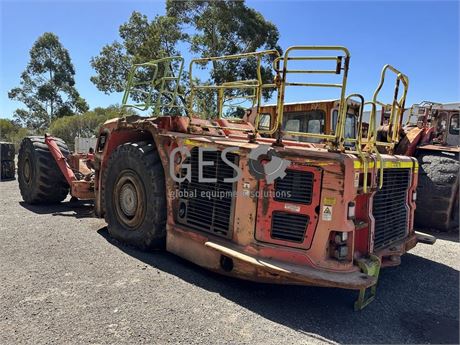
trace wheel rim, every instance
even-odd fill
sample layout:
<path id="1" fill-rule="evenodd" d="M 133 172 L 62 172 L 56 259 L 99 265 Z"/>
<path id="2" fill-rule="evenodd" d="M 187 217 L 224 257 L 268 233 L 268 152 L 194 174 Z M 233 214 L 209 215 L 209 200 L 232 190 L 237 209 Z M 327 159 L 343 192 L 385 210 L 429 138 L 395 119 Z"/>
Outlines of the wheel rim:
<path id="1" fill-rule="evenodd" d="M 145 216 L 145 191 L 143 183 L 137 174 L 131 170 L 125 170 L 120 175 L 115 185 L 113 200 L 115 204 L 116 215 L 119 221 L 129 229 L 134 230 L 142 224 Z"/>
<path id="2" fill-rule="evenodd" d="M 126 216 L 131 217 L 135 216 L 136 211 L 138 203 L 137 194 L 134 185 L 128 182 L 121 187 L 119 197 L 120 207 L 122 211 Z"/>
<path id="3" fill-rule="evenodd" d="M 31 170 L 32 172 L 31 164 L 29 158 L 30 157 L 26 157 L 24 163 L 23 171 L 23 175 L 24 179 L 27 184 L 30 184 L 31 178 Z"/>

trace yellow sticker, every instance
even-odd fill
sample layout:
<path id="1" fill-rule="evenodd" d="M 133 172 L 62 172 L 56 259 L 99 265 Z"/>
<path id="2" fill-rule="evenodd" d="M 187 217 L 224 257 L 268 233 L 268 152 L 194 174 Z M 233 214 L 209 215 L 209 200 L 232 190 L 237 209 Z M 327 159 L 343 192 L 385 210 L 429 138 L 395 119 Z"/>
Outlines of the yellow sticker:
<path id="1" fill-rule="evenodd" d="M 328 206 L 335 205 L 336 203 L 336 198 L 334 197 L 324 197 L 324 205 L 330 205 Z"/>

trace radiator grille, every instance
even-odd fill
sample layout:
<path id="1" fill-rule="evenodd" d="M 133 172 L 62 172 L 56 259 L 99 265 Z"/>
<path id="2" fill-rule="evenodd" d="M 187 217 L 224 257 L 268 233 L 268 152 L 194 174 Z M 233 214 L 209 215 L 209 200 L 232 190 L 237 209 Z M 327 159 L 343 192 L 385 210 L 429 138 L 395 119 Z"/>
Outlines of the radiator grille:
<path id="1" fill-rule="evenodd" d="M 275 239 L 287 241 L 298 242 L 300 243 L 304 241 L 307 226 L 309 221 L 309 217 L 305 215 L 301 215 L 282 212 L 274 212 L 272 215 L 272 220 L 271 237 Z"/>
<path id="2" fill-rule="evenodd" d="M 183 163 L 191 165 L 191 182 L 185 181 L 180 184 L 180 195 L 182 196 L 180 202 L 186 205 L 186 211 L 179 220 L 180 223 L 186 224 L 192 228 L 227 237 L 231 237 L 231 218 L 233 206 L 233 201 L 232 193 L 235 187 L 235 183 L 224 182 L 224 179 L 234 177 L 236 173 L 234 169 L 225 163 L 221 158 L 221 151 L 203 151 L 203 160 L 207 162 L 214 162 L 213 166 L 203 165 L 203 178 L 217 178 L 217 183 L 210 183 L 198 182 L 198 148 L 191 149 L 191 156 Z M 238 166 L 238 155 L 230 153 L 226 154 L 227 159 Z M 185 176 L 185 170 L 182 175 Z"/>
<path id="3" fill-rule="evenodd" d="M 284 201 L 302 203 L 307 204 L 311 204 L 312 200 L 314 175 L 313 173 L 306 171 L 291 170 L 287 170 L 286 175 L 283 179 L 279 179 L 275 180 L 275 195 L 274 199 L 278 201 Z"/>
<path id="4" fill-rule="evenodd" d="M 410 169 L 384 169 L 383 178 L 383 187 L 375 195 L 373 201 L 373 215 L 375 219 L 374 250 L 380 249 L 385 246 L 405 237 L 407 229 L 407 220 L 408 212 L 406 207 L 407 191 L 410 181 Z"/>

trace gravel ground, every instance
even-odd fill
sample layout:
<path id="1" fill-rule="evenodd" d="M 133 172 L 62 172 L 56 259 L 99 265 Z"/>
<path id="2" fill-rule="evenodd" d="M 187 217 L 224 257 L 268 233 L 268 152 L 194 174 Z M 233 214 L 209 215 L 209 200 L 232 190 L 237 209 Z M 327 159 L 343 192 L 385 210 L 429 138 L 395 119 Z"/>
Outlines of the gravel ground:
<path id="1" fill-rule="evenodd" d="M 99 344 L 134 343 L 234 344 L 243 343 L 267 344 L 357 343 L 458 343 L 460 245 L 456 236 L 442 236 L 434 246 L 420 245 L 403 258 L 401 266 L 384 270 L 381 274 L 377 300 L 362 312 L 354 312 L 352 307 L 357 292 L 335 289 L 265 285 L 245 282 L 213 274 L 168 253 L 151 253 L 139 252 L 109 239 L 103 220 L 91 218 L 91 206 L 66 202 L 58 206 L 32 207 L 22 203 L 16 181 L 0 182 L 0 344 L 28 343 L 32 344 L 95 343 Z"/>

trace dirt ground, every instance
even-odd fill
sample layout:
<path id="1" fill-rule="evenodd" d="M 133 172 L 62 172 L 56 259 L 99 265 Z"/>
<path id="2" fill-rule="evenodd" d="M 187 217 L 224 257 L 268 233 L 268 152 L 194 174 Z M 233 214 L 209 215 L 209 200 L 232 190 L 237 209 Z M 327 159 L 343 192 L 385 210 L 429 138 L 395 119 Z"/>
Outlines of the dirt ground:
<path id="1" fill-rule="evenodd" d="M 160 252 L 145 253 L 122 245 L 109 238 L 103 220 L 92 218 L 90 205 L 65 203 L 55 206 L 41 207 L 24 205 L 21 201 L 17 181 L 0 182 L 0 344 L 30 343 L 35 344 L 91 343 L 98 344 L 132 343 L 233 344 L 391 343 L 459 343 L 459 294 L 460 244 L 456 235 L 441 235 L 434 247 L 421 244 L 403 258 L 401 266 L 382 270 L 377 300 L 361 312 L 353 312 L 353 303 L 357 296 L 356 292 L 337 289 L 265 285 L 245 282 L 212 274 L 171 254 Z"/>

